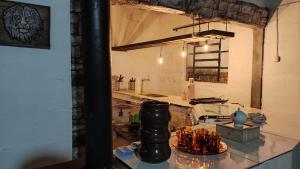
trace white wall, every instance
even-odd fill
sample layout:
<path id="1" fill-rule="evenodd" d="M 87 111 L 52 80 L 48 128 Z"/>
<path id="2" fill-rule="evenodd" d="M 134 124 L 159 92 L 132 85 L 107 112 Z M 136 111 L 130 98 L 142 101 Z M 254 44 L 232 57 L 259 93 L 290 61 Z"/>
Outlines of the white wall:
<path id="1" fill-rule="evenodd" d="M 164 63 L 160 66 L 157 62 L 160 51 L 160 47 L 142 49 L 125 52 L 112 52 L 112 74 L 122 74 L 128 78 L 139 76 L 145 77 L 150 74 L 151 81 L 146 83 L 145 91 L 164 93 L 176 95 L 181 95 L 185 84 L 185 59 L 181 58 L 180 55 L 182 48 L 182 44 L 174 45 L 166 46 L 162 48 L 162 55 L 164 59 Z M 231 24 L 228 30 L 236 33 L 235 37 L 229 40 L 229 77 L 228 84 L 222 84 L 199 82 L 196 83 L 196 97 L 218 97 L 222 95 L 226 98 L 230 98 L 232 102 L 237 102 L 249 106 L 251 98 L 252 61 L 253 37 L 253 33 L 252 29 Z M 174 27 L 192 23 L 190 18 L 183 16 L 138 10 L 131 8 L 130 9 L 122 7 L 112 6 L 112 29 L 112 46 L 117 45 L 145 41 L 187 33 L 192 33 L 191 29 L 177 31 L 179 32 L 171 31 Z M 225 30 L 225 25 L 211 25 L 211 27 L 219 28 Z M 137 31 L 136 27 L 140 27 Z M 130 29 L 126 26 L 129 25 Z M 139 22 L 141 20 L 144 22 Z"/>
<path id="2" fill-rule="evenodd" d="M 157 61 L 159 57 L 161 48 L 159 47 L 147 48 L 138 50 L 134 50 L 126 52 L 118 52 L 112 51 L 112 74 L 121 74 L 125 75 L 125 80 L 126 84 L 123 86 L 127 86 L 128 79 L 132 77 L 147 77 L 149 74 L 151 81 L 145 81 L 145 91 L 152 92 L 162 92 L 168 94 L 180 94 L 182 90 L 185 77 L 184 70 L 184 64 L 185 60 L 179 56 L 182 49 L 182 45 L 171 45 L 162 47 L 162 55 L 164 59 L 164 64 L 159 65 Z M 173 15 L 169 15 L 167 14 L 130 8 L 126 8 L 117 6 L 112 6 L 112 46 L 130 43 L 139 42 L 172 36 L 177 34 L 172 28 L 180 25 L 190 23 L 189 18 L 183 16 Z"/>
<path id="3" fill-rule="evenodd" d="M 51 49 L 49 50 L 0 46 L 0 147 L 0 169 L 19 169 L 23 164 L 35 159 L 40 158 L 40 163 L 46 164 L 50 161 L 54 162 L 58 162 L 62 160 L 70 160 L 72 156 L 72 112 L 71 80 L 70 35 L 70 1 L 66 0 L 21 0 L 24 2 L 50 6 L 51 8 Z"/>
<path id="4" fill-rule="evenodd" d="M 263 89 L 263 111 L 274 119 L 268 123 L 271 125 L 281 125 L 281 128 L 277 132 L 300 139 L 300 96 L 300 29 L 300 3 L 295 4 L 286 6 L 279 7 L 279 54 L 281 57 L 281 62 L 275 62 L 277 53 L 276 46 L 276 13 L 272 18 L 266 29 L 264 52 Z M 290 1 L 284 0 L 282 4 Z"/>
<path id="5" fill-rule="evenodd" d="M 221 96 L 225 98 L 229 98 L 231 102 L 237 102 L 246 106 L 250 106 L 251 102 L 251 92 L 252 70 L 252 64 L 253 42 L 253 30 L 249 28 L 243 27 L 237 25 L 231 24 L 228 29 L 230 31 L 235 32 L 235 37 L 229 39 L 229 46 L 228 83 L 226 84 L 216 83 L 200 82 L 196 82 L 196 97 L 217 97 Z"/>

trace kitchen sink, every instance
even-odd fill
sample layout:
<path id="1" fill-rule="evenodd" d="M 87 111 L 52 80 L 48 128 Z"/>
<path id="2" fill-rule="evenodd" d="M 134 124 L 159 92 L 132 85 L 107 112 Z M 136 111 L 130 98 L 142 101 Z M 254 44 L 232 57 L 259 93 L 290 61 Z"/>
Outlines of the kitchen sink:
<path id="1" fill-rule="evenodd" d="M 143 94 L 144 96 L 153 97 L 167 97 L 169 96 L 158 94 L 150 93 L 148 94 Z"/>

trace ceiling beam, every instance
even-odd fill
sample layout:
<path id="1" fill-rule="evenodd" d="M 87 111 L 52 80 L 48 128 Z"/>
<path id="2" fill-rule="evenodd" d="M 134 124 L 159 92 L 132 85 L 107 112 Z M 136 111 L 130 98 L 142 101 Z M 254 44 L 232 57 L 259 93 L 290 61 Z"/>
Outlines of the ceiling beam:
<path id="1" fill-rule="evenodd" d="M 117 5 L 128 5 L 134 7 L 168 13 L 177 14 L 183 14 L 188 16 L 197 15 L 204 19 L 212 19 L 219 18 L 224 20 L 233 21 L 254 26 L 259 27 L 265 27 L 267 23 L 269 13 L 267 9 L 248 2 L 236 0 L 178 0 L 111 0 L 112 4 Z"/>

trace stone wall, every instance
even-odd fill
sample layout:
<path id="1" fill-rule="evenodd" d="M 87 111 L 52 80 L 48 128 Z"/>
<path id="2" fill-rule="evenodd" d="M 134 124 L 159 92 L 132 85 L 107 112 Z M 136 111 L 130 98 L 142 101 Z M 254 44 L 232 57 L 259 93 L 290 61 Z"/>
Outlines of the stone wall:
<path id="1" fill-rule="evenodd" d="M 128 4 L 134 6 L 139 6 L 142 4 L 146 6 L 161 7 L 169 8 L 178 10 L 183 11 L 188 15 L 195 14 L 193 15 L 198 15 L 204 19 L 214 19 L 216 18 L 227 19 L 231 21 L 235 21 L 240 23 L 262 27 L 266 26 L 268 19 L 268 10 L 247 2 L 235 0 L 112 0 L 113 4 Z M 165 11 L 168 12 L 168 10 Z"/>
<path id="2" fill-rule="evenodd" d="M 81 50 L 82 45 L 81 44 L 81 34 L 80 11 L 80 0 L 71 0 L 71 33 L 72 37 L 71 42 L 72 52 L 71 50 L 72 72 L 72 84 L 73 106 L 73 157 L 78 157 L 79 155 L 78 148 L 84 144 L 84 135 L 85 131 L 84 118 L 84 108 L 83 110 L 84 103 L 83 80 L 83 56 Z"/>

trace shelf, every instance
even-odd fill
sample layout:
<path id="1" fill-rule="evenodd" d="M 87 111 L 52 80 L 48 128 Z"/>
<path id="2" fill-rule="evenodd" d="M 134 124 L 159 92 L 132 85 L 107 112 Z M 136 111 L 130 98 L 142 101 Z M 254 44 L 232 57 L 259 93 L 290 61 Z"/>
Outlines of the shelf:
<path id="1" fill-rule="evenodd" d="M 220 51 L 216 50 L 218 51 L 213 51 L 201 52 L 189 53 L 189 55 L 193 55 L 196 54 L 194 55 L 206 54 L 219 53 L 226 53 L 230 52 L 228 50 L 226 51 Z"/>
<path id="2" fill-rule="evenodd" d="M 189 69 L 194 69 L 192 68 L 197 69 L 228 69 L 228 67 L 224 67 L 212 66 L 203 67 L 199 66 L 198 67 L 196 66 L 194 67 L 186 67 Z"/>
<path id="3" fill-rule="evenodd" d="M 193 46 L 197 47 L 202 47 L 206 46 L 206 45 L 210 47 L 211 46 L 219 46 L 221 44 L 219 43 L 210 43 L 212 44 L 208 44 L 196 45 Z"/>
<path id="4" fill-rule="evenodd" d="M 209 30 L 207 31 L 197 32 L 193 34 L 188 34 L 176 36 L 160 39 L 143 42 L 130 44 L 126 45 L 118 46 L 111 47 L 113 51 L 123 51 L 134 50 L 138 49 L 154 47 L 182 43 L 183 41 L 188 43 L 193 42 L 206 41 L 204 40 L 211 39 L 222 39 L 227 38 L 234 37 L 234 33 L 232 32 L 223 31 L 219 30 Z"/>
<path id="5" fill-rule="evenodd" d="M 219 61 L 219 59 L 217 58 L 215 59 L 195 59 L 195 62 L 202 62 L 215 61 Z"/>
<path id="6" fill-rule="evenodd" d="M 216 74 L 195 74 L 194 77 L 218 77 L 218 75 Z"/>

